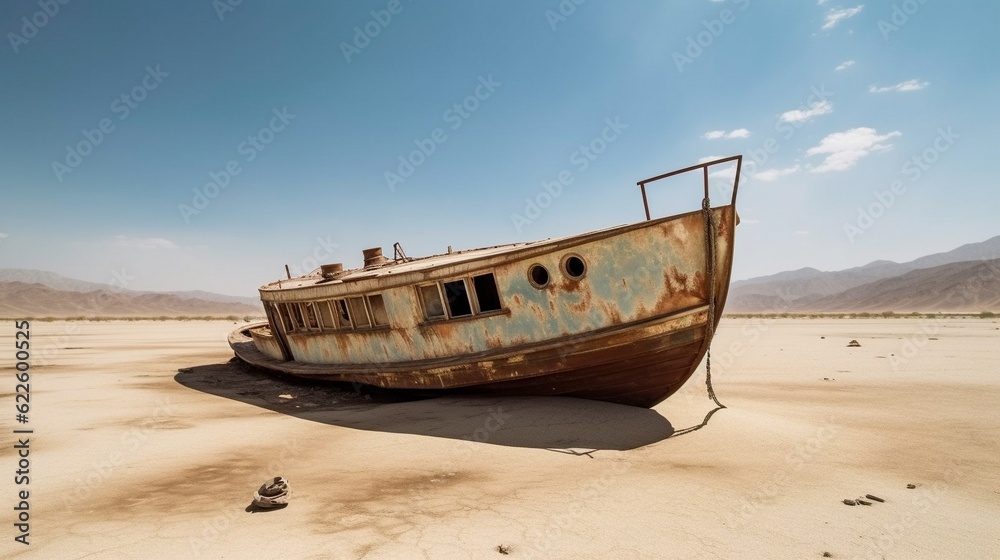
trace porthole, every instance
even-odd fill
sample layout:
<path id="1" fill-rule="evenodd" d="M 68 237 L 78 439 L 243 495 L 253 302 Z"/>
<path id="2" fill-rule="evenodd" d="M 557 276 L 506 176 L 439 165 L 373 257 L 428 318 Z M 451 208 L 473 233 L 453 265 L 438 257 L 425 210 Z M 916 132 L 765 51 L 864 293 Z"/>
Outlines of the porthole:
<path id="1" fill-rule="evenodd" d="M 565 256 L 562 262 L 562 270 L 570 279 L 578 280 L 584 277 L 586 273 L 586 265 L 583 259 L 579 255 L 572 254 Z"/>
<path id="2" fill-rule="evenodd" d="M 533 264 L 528 271 L 529 282 L 535 287 L 540 289 L 545 287 L 549 284 L 550 277 L 549 273 L 543 265 L 539 264 Z"/>

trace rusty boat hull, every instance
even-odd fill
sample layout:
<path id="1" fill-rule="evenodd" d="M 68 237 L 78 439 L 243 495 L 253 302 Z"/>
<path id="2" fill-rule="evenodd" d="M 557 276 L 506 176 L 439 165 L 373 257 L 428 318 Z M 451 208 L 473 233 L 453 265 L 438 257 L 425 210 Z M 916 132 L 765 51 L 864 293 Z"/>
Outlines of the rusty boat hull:
<path id="1" fill-rule="evenodd" d="M 228 339 L 238 359 L 262 369 L 311 379 L 402 390 L 510 395 L 561 395 L 650 408 L 672 395 L 692 376 L 708 350 L 727 298 L 734 247 L 736 183 L 730 204 L 711 208 L 708 202 L 708 167 L 734 161 L 739 173 L 740 156 L 734 156 L 641 181 L 644 204 L 646 183 L 693 170 L 704 170 L 705 202 L 703 210 L 650 220 L 635 223 L 563 238 L 450 253 L 413 260 L 398 252 L 390 261 L 375 251 L 366 251 L 366 267 L 346 272 L 338 265 L 326 266 L 311 274 L 267 284 L 259 290 L 269 321 L 237 328 Z"/>

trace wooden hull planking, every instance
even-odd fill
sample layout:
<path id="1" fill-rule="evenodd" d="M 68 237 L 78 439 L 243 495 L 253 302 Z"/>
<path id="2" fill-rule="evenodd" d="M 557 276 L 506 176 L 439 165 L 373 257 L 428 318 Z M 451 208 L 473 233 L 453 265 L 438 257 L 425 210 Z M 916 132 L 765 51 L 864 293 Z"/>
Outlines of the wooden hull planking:
<path id="1" fill-rule="evenodd" d="M 299 282 L 287 288 L 278 283 L 262 287 L 261 296 L 271 322 L 243 327 L 230 334 L 229 343 L 240 360 L 267 370 L 324 381 L 355 383 L 390 389 L 506 395 L 561 395 L 650 408 L 676 392 L 694 373 L 708 349 L 726 301 L 730 281 L 736 217 L 734 189 L 732 202 L 725 206 L 658 219 L 648 221 L 556 240 L 484 250 L 482 258 L 446 259 L 433 266 L 398 265 L 396 274 L 359 273 L 350 283 Z M 323 332 L 323 328 L 289 333 L 275 317 L 279 306 L 332 297 L 346 297 L 377 289 L 388 310 L 399 321 L 391 328 Z M 501 312 L 459 320 L 428 322 L 412 313 L 421 306 L 414 298 L 418 284 L 472 275 L 486 269 L 493 275 L 505 303 Z M 586 277 L 554 281 L 543 287 L 530 285 L 523 271 L 538 262 L 557 271 L 568 255 L 576 255 L 588 262 Z M 644 204 L 646 183 L 699 168 L 704 169 L 706 201 L 708 194 L 708 165 L 736 160 L 738 177 L 740 160 L 738 156 L 642 181 Z M 708 247 L 705 216 L 711 217 L 714 240 Z"/>

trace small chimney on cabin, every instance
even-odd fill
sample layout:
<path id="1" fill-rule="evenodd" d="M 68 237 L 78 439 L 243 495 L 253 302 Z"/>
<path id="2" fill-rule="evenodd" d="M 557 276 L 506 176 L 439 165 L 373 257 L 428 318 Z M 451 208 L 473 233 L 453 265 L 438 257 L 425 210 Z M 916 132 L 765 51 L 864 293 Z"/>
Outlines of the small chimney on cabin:
<path id="1" fill-rule="evenodd" d="M 343 272 L 343 263 L 334 263 L 332 264 L 325 264 L 320 266 L 321 272 L 322 277 L 326 279 L 333 279 L 339 274 Z"/>
<path id="2" fill-rule="evenodd" d="M 363 250 L 364 264 L 365 268 L 381 266 L 389 260 L 383 256 L 381 247 L 376 247 Z"/>

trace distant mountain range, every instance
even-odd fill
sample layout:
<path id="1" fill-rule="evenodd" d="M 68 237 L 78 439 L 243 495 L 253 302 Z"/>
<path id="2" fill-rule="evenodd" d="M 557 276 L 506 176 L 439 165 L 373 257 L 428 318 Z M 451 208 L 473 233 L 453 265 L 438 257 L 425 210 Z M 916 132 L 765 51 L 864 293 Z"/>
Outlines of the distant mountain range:
<path id="1" fill-rule="evenodd" d="M 725 311 L 731 313 L 743 313 L 891 311 L 898 312 L 928 311 L 975 312 L 1000 310 L 1000 235 L 983 242 L 964 245 L 951 251 L 929 255 L 906 263 L 879 260 L 860 267 L 828 272 L 807 268 L 732 283 Z"/>
<path id="2" fill-rule="evenodd" d="M 233 296 L 201 291 L 156 292 L 129 290 L 109 285 L 78 280 L 47 271 L 20 269 L 0 269 L 0 317 L 72 317 L 76 316 L 97 317 L 160 317 L 225 316 L 263 316 L 263 308 L 256 298 Z"/>
<path id="3" fill-rule="evenodd" d="M 1000 235 L 983 242 L 964 245 L 951 251 L 929 255 L 904 263 L 879 260 L 860 267 L 837 271 L 823 271 L 807 268 L 733 282 L 725 308 L 726 313 L 829 312 L 932 312 L 936 311 L 959 312 L 1000 311 Z M 21 269 L 0 269 L 0 317 L 112 317 L 263 316 L 263 307 L 256 298 L 223 295 L 203 291 L 143 292 L 69 278 L 52 272 Z"/>

